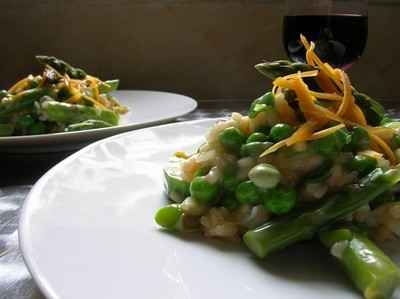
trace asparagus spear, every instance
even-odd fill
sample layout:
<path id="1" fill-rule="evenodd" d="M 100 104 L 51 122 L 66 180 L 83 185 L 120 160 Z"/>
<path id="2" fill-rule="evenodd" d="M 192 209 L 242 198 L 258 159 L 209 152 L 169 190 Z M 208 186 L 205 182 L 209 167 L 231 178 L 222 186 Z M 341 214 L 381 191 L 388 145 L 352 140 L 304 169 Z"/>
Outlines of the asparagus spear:
<path id="1" fill-rule="evenodd" d="M 87 75 L 87 74 L 84 70 L 77 68 L 74 67 L 64 61 L 52 56 L 44 56 L 38 55 L 40 56 L 36 56 L 36 58 L 40 63 L 44 65 L 48 65 L 53 68 L 62 75 L 66 74 L 70 77 L 74 79 L 84 79 Z"/>
<path id="2" fill-rule="evenodd" d="M 293 62 L 285 60 L 279 60 L 272 62 L 266 62 L 258 64 L 255 67 L 260 73 L 272 80 L 276 79 L 277 77 L 284 76 L 296 73 L 299 71 L 309 71 L 318 69 L 314 67 L 305 63 L 297 62 Z"/>
<path id="3" fill-rule="evenodd" d="M 90 107 L 82 105 L 74 104 L 62 103 L 46 98 L 41 104 L 39 108 L 39 113 L 47 118 L 47 120 L 57 122 L 57 123 L 68 124 L 80 123 L 89 119 L 103 121 L 112 125 L 117 125 L 119 120 L 119 115 L 110 110 L 106 109 L 102 109 L 94 107 Z"/>
<path id="4" fill-rule="evenodd" d="M 99 92 L 102 93 L 109 93 L 118 89 L 119 84 L 119 80 L 117 79 L 113 80 L 111 80 L 105 81 L 99 84 Z"/>
<path id="5" fill-rule="evenodd" d="M 30 89 L 19 93 L 10 97 L 3 98 L 0 102 L 0 117 L 8 116 L 12 113 L 20 111 L 28 108 L 33 107 L 34 102 L 39 99 L 46 94 L 46 90 L 42 88 L 33 88 L 35 89 Z"/>
<path id="6" fill-rule="evenodd" d="M 111 127 L 112 125 L 107 122 L 100 120 L 89 119 L 89 120 L 84 121 L 82 122 L 69 125 L 65 130 L 67 132 L 81 131 L 85 130 L 102 128 Z"/>
<path id="7" fill-rule="evenodd" d="M 400 181 L 400 166 L 384 172 L 373 172 L 359 185 L 349 189 L 343 194 L 339 194 L 327 199 L 321 206 L 315 209 L 296 216 L 294 215 L 288 218 L 280 220 L 268 222 L 257 229 L 248 231 L 244 236 L 244 241 L 251 251 L 260 258 L 264 258 L 270 253 L 284 248 L 290 245 L 303 240 L 311 239 L 318 230 L 322 227 L 341 219 L 364 205 L 368 203 L 379 195 L 389 190 Z"/>
<path id="8" fill-rule="evenodd" d="M 181 176 L 181 171 L 180 165 L 184 160 L 180 158 L 174 158 L 169 161 L 168 166 L 164 169 L 165 185 L 165 189 L 167 194 L 170 199 L 176 202 L 181 203 L 186 197 L 190 195 L 189 186 L 190 188 L 190 183 L 184 180 Z"/>
<path id="9" fill-rule="evenodd" d="M 391 298 L 393 293 L 400 283 L 400 272 L 398 268 L 391 259 L 382 252 L 374 243 L 364 236 L 350 228 L 339 228 L 337 229 L 331 229 L 320 233 L 320 239 L 325 246 L 331 249 L 331 252 L 339 261 L 348 275 L 355 285 L 362 293 L 366 299 L 380 299 Z"/>

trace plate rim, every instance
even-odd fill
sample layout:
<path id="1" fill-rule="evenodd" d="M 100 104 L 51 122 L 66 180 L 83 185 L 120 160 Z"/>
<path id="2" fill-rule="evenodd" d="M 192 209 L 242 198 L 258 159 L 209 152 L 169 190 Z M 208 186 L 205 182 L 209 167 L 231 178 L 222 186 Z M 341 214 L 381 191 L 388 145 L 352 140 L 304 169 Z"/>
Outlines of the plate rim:
<path id="1" fill-rule="evenodd" d="M 208 123 L 212 124 L 224 118 L 219 117 L 217 118 L 206 118 L 198 120 L 185 121 L 160 125 L 152 127 L 148 127 L 122 133 L 105 138 L 94 142 L 88 145 L 67 157 L 52 167 L 43 175 L 42 175 L 32 187 L 25 199 L 22 208 L 20 209 L 18 223 L 18 243 L 25 266 L 40 290 L 46 298 L 53 299 L 59 299 L 60 297 L 55 294 L 55 292 L 45 279 L 38 272 L 37 265 L 28 252 L 29 252 L 27 240 L 28 238 L 23 236 L 29 235 L 28 230 L 27 214 L 30 210 L 31 202 L 35 199 L 35 194 L 42 190 L 43 186 L 52 176 L 60 168 L 95 147 L 103 143 L 110 142 L 115 139 L 120 138 L 132 134 L 137 134 L 144 130 L 150 130 L 160 128 L 189 125 L 204 123 Z"/>
<path id="2" fill-rule="evenodd" d="M 198 101 L 193 98 L 193 97 L 183 94 L 172 92 L 157 90 L 133 89 L 122 89 L 116 91 L 129 92 L 147 92 L 152 93 L 167 94 L 181 97 L 186 99 L 191 105 L 190 109 L 186 112 L 160 120 L 157 120 L 134 124 L 127 124 L 114 126 L 106 128 L 89 129 L 87 130 L 71 132 L 63 132 L 42 134 L 36 135 L 16 136 L 12 136 L 0 137 L 0 144 L 5 143 L 21 143 L 25 141 L 31 141 L 29 142 L 39 141 L 43 139 L 54 139 L 58 137 L 80 135 L 87 135 L 94 132 L 107 132 L 113 130 L 124 132 L 128 130 L 138 129 L 173 120 L 177 118 L 181 117 L 190 113 L 197 109 L 198 105 Z"/>

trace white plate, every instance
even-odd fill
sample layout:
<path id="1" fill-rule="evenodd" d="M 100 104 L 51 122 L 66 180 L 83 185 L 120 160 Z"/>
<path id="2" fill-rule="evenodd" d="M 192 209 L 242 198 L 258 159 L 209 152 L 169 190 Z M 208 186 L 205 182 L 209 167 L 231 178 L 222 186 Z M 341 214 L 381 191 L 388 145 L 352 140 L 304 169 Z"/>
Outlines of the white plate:
<path id="1" fill-rule="evenodd" d="M 218 298 L 241 299 L 277 298 L 281 299 L 360 298 L 321 246 L 301 245 L 272 256 L 264 262 L 258 262 L 243 248 L 238 245 L 226 245 L 217 241 L 207 241 L 201 238 L 179 236 L 160 230 L 153 221 L 154 212 L 166 203 L 162 183 L 162 168 L 170 156 L 177 150 L 193 151 L 203 140 L 204 133 L 216 120 L 200 121 L 167 125 L 139 130 L 116 136 L 97 142 L 71 156 L 53 168 L 35 185 L 25 203 L 21 217 L 20 230 L 21 249 L 27 265 L 40 288 L 49 299 L 109 299 L 113 298 L 174 299 L 191 299 Z"/>
<path id="2" fill-rule="evenodd" d="M 28 153 L 51 152 L 68 151 L 78 149 L 96 140 L 123 132 L 167 122 L 191 112 L 197 108 L 197 102 L 193 99 L 182 95 L 165 92 L 135 90 L 127 91 L 116 91 L 114 94 L 121 102 L 129 108 L 129 112 L 121 117 L 120 125 L 114 127 L 88 130 L 77 132 L 71 132 L 30 136 L 0 137 L 0 152 L 17 153 Z"/>

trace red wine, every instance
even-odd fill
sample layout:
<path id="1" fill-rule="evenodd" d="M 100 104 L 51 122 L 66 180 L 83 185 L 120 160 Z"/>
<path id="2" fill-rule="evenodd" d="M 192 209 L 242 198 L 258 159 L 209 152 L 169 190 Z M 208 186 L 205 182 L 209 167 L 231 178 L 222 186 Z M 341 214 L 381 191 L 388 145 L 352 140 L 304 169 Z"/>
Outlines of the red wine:
<path id="1" fill-rule="evenodd" d="M 368 30 L 368 17 L 359 15 L 301 15 L 297 16 L 284 16 L 283 37 L 285 48 L 289 57 L 294 61 L 305 61 L 305 50 L 300 41 L 300 34 L 302 34 L 310 41 L 314 41 L 316 45 L 315 51 L 322 60 L 327 62 L 336 67 L 346 68 L 356 61 L 361 55 L 366 45 Z"/>

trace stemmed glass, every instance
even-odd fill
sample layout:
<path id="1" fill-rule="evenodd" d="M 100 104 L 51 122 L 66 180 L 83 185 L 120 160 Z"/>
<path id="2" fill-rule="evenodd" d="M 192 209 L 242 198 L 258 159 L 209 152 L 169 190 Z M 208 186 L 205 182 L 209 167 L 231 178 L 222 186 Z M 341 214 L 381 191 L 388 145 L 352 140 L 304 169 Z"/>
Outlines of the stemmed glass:
<path id="1" fill-rule="evenodd" d="M 286 0 L 286 13 L 283 24 L 283 40 L 286 52 L 290 59 L 294 61 L 305 61 L 305 50 L 300 41 L 300 34 L 302 34 L 310 41 L 314 41 L 316 45 L 316 52 L 322 60 L 331 64 L 332 66 L 347 69 L 361 56 L 366 46 L 368 31 L 368 0 Z"/>

